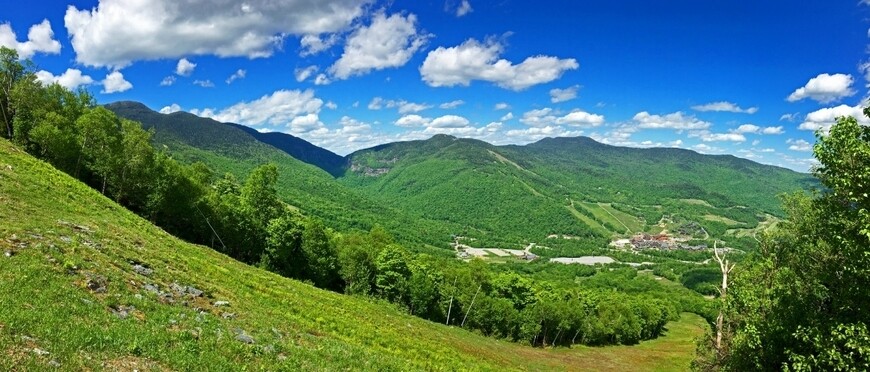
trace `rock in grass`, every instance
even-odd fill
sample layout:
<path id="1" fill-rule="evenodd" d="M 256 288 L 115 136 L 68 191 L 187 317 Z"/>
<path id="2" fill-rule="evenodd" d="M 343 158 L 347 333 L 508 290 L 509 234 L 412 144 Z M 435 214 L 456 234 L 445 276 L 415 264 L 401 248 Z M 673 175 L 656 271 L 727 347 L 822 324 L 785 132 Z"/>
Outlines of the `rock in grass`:
<path id="1" fill-rule="evenodd" d="M 12 257 L 13 253 L 12 252 L 7 250 L 7 251 L 4 252 L 4 256 L 7 257 Z"/>
<path id="2" fill-rule="evenodd" d="M 47 351 L 43 350 L 39 348 L 33 348 L 32 350 L 34 354 L 41 356 L 49 355 L 50 353 Z"/>
<path id="3" fill-rule="evenodd" d="M 134 266 L 133 264 L 133 271 L 136 273 L 147 277 L 153 274 L 153 270 L 143 265 L 139 264 L 135 264 Z"/>
<path id="4" fill-rule="evenodd" d="M 253 344 L 256 342 L 255 341 L 252 336 L 248 335 L 244 330 L 238 329 L 236 331 L 236 335 L 235 339 L 241 342 L 248 344 Z"/>
<path id="5" fill-rule="evenodd" d="M 214 304 L 215 307 L 218 307 L 229 306 L 230 303 L 227 301 L 215 301 Z"/>

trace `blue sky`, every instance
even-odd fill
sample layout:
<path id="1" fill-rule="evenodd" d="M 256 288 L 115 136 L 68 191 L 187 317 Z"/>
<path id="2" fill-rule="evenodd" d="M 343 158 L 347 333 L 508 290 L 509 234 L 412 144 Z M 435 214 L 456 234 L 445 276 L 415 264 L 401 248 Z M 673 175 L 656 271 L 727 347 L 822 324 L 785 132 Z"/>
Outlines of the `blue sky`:
<path id="1" fill-rule="evenodd" d="M 584 135 L 609 144 L 640 147 L 675 146 L 715 154 L 730 154 L 806 172 L 811 165 L 814 130 L 828 127 L 838 115 L 858 115 L 868 93 L 868 1 L 719 0 L 625 1 L 491 1 L 473 0 L 379 1 L 356 0 L 218 1 L 130 0 L 40 1 L 38 6 L 18 1 L 0 0 L 0 43 L 35 61 L 40 80 L 90 90 L 100 103 L 134 99 L 163 112 L 182 110 L 221 120 L 242 123 L 264 131 L 284 131 L 342 154 L 389 141 L 427 138 L 437 132 L 475 138 L 498 144 L 533 142 L 543 137 Z"/>

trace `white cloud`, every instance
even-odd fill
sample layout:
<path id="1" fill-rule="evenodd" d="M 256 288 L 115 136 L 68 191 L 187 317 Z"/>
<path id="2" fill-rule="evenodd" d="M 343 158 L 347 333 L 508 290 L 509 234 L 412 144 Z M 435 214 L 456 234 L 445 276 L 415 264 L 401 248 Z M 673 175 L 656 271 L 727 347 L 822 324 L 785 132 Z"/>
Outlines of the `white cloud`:
<path id="1" fill-rule="evenodd" d="M 338 106 L 335 102 L 331 101 L 327 101 L 329 102 L 326 102 L 325 107 L 332 110 L 336 110 L 338 107 Z"/>
<path id="2" fill-rule="evenodd" d="M 825 73 L 809 80 L 805 86 L 797 89 L 786 98 L 790 102 L 794 102 L 809 98 L 822 103 L 829 103 L 855 94 L 855 90 L 851 88 L 853 81 L 853 76 L 844 74 L 829 74 Z"/>
<path id="3" fill-rule="evenodd" d="M 223 122 L 230 122 L 253 126 L 263 126 L 267 125 L 278 126 L 290 124 L 300 116 L 304 119 L 298 119 L 297 124 L 304 124 L 312 120 L 311 114 L 319 114 L 324 102 L 315 96 L 313 90 L 279 90 L 269 95 L 266 95 L 256 100 L 248 102 L 241 102 L 218 111 L 213 109 L 191 110 L 190 112 L 196 115 L 207 117 Z"/>
<path id="4" fill-rule="evenodd" d="M 508 114 L 503 115 L 500 119 L 500 121 L 505 122 L 513 119 L 514 117 L 513 113 L 511 112 L 506 113 Z"/>
<path id="5" fill-rule="evenodd" d="M 536 56 L 527 58 L 521 63 L 515 65 L 511 62 L 499 57 L 503 51 L 503 46 L 498 42 L 492 39 L 482 44 L 474 39 L 470 39 L 460 45 L 448 48 L 441 47 L 429 52 L 423 64 L 419 69 L 423 80 L 429 85 L 435 87 L 447 87 L 459 85 L 468 86 L 472 80 L 478 80 L 491 82 L 503 88 L 519 91 L 535 85 L 550 82 L 561 77 L 565 71 L 578 69 L 579 65 L 575 59 L 563 59 L 547 56 Z"/>
<path id="6" fill-rule="evenodd" d="M 427 125 L 431 121 L 429 118 L 425 118 L 415 114 L 409 114 L 411 115 L 406 115 L 402 117 L 395 122 L 395 125 L 402 127 L 422 127 Z"/>
<path id="7" fill-rule="evenodd" d="M 251 58 L 267 57 L 283 45 L 286 35 L 316 35 L 343 31 L 363 13 L 370 0 L 344 0 L 322 1 L 290 0 L 284 1 L 258 0 L 210 2 L 206 1 L 143 0 L 101 0 L 94 9 L 79 9 L 74 6 L 68 6 L 64 19 L 67 30 L 76 53 L 76 61 L 89 66 L 124 66 L 134 61 L 181 57 L 187 55 L 215 55 L 223 57 L 241 56 Z"/>
<path id="8" fill-rule="evenodd" d="M 856 118 L 858 122 L 864 125 L 870 125 L 870 119 L 863 115 L 863 107 L 859 106 L 840 105 L 835 107 L 825 108 L 812 112 L 806 115 L 804 122 L 799 125 L 799 130 L 808 130 L 815 131 L 820 129 L 826 133 L 835 123 L 837 117 L 848 116 Z"/>
<path id="9" fill-rule="evenodd" d="M 431 108 L 433 106 L 429 105 L 416 103 L 404 101 L 398 101 L 398 112 L 401 114 L 407 113 L 418 112 Z"/>
<path id="10" fill-rule="evenodd" d="M 247 71 L 243 69 L 239 69 L 229 77 L 226 79 L 226 83 L 229 84 L 233 83 L 236 80 L 243 79 L 246 77 Z"/>
<path id="11" fill-rule="evenodd" d="M 793 122 L 799 118 L 800 113 L 795 112 L 797 113 L 789 113 L 781 115 L 779 119 L 780 121 L 784 121 Z"/>
<path id="12" fill-rule="evenodd" d="M 195 85 L 206 88 L 211 88 L 215 86 L 213 82 L 209 80 L 196 80 L 192 83 Z"/>
<path id="13" fill-rule="evenodd" d="M 313 65 L 303 68 L 296 68 L 294 71 L 295 78 L 297 82 L 302 82 L 306 80 L 317 72 L 319 68 L 315 65 Z"/>
<path id="14" fill-rule="evenodd" d="M 186 77 L 191 75 L 194 71 L 197 65 L 197 64 L 191 62 L 185 58 L 183 58 L 178 61 L 175 72 L 177 75 Z"/>
<path id="15" fill-rule="evenodd" d="M 808 142 L 804 140 L 800 139 L 796 140 L 792 139 L 789 139 L 785 142 L 790 145 L 788 150 L 803 152 L 808 152 L 812 151 L 812 145 Z"/>
<path id="16" fill-rule="evenodd" d="M 758 126 L 751 124 L 742 124 L 732 132 L 739 133 L 757 133 L 762 129 Z"/>
<path id="17" fill-rule="evenodd" d="M 77 89 L 80 86 L 93 84 L 94 80 L 89 76 L 83 75 L 81 71 L 77 69 L 67 69 L 63 74 L 56 76 L 49 72 L 44 70 L 39 71 L 35 73 L 37 80 L 41 83 L 45 85 L 56 83 L 68 89 L 73 90 Z"/>
<path id="18" fill-rule="evenodd" d="M 778 126 L 774 127 L 766 127 L 762 129 L 761 133 L 763 134 L 770 135 L 774 135 L 783 134 L 784 130 L 782 126 Z"/>
<path id="19" fill-rule="evenodd" d="M 568 88 L 562 89 L 554 88 L 549 91 L 552 103 L 556 103 L 568 101 L 577 98 L 577 93 L 580 87 L 579 85 L 575 85 Z"/>
<path id="20" fill-rule="evenodd" d="M 411 102 L 403 100 L 386 100 L 381 97 L 374 97 L 367 107 L 371 110 L 379 110 L 383 108 L 397 108 L 400 114 L 419 112 L 433 107 L 431 105 Z"/>
<path id="21" fill-rule="evenodd" d="M 690 137 L 699 137 L 702 141 L 707 142 L 719 142 L 723 141 L 740 142 L 744 142 L 746 139 L 744 135 L 739 133 L 707 133 L 704 132 L 696 134 L 690 134 Z"/>
<path id="22" fill-rule="evenodd" d="M 306 35 L 301 38 L 300 43 L 302 49 L 300 52 L 300 56 L 304 57 L 317 54 L 330 48 L 339 42 L 339 34 L 330 34 L 323 37 L 316 35 Z"/>
<path id="23" fill-rule="evenodd" d="M 327 85 L 331 83 L 331 80 L 324 74 L 322 73 L 317 75 L 314 81 L 315 86 L 316 85 Z"/>
<path id="24" fill-rule="evenodd" d="M 569 131 L 560 126 L 546 126 L 542 127 L 533 127 L 522 129 L 512 129 L 505 132 L 505 136 L 511 139 L 511 142 L 521 144 L 529 143 L 548 137 L 575 137 L 583 134 L 583 131 Z"/>
<path id="25" fill-rule="evenodd" d="M 462 100 L 454 100 L 454 101 L 442 103 L 439 107 L 439 108 L 444 109 L 454 109 L 466 103 Z"/>
<path id="26" fill-rule="evenodd" d="M 758 107 L 752 107 L 744 109 L 733 103 L 725 101 L 721 101 L 717 102 L 714 102 L 701 105 L 692 106 L 692 109 L 696 111 L 707 112 L 727 112 L 742 113 L 753 114 L 758 111 Z"/>
<path id="27" fill-rule="evenodd" d="M 691 146 L 691 148 L 700 153 L 710 154 L 713 153 L 720 153 L 724 152 L 724 150 L 720 148 L 712 146 L 702 143 Z"/>
<path id="28" fill-rule="evenodd" d="M 469 120 L 463 117 L 455 115 L 444 115 L 433 120 L 429 123 L 429 127 L 436 128 L 460 128 L 468 126 L 470 124 Z"/>
<path id="29" fill-rule="evenodd" d="M 319 115 L 316 113 L 309 113 L 304 115 L 294 117 L 286 126 L 289 128 L 291 133 L 303 133 L 311 131 L 319 128 L 325 126 L 319 119 Z"/>
<path id="30" fill-rule="evenodd" d="M 17 51 L 19 58 L 24 59 L 30 58 L 37 53 L 54 54 L 60 53 L 61 45 L 58 41 L 54 39 L 54 34 L 49 21 L 46 19 L 40 23 L 30 27 L 27 40 L 23 42 L 18 42 L 17 37 L 10 24 L 6 23 L 0 24 L 0 46 L 4 46 Z M 8 6 L 6 9 L 12 11 Z"/>
<path id="31" fill-rule="evenodd" d="M 174 76 L 171 75 L 166 77 L 160 82 L 159 86 L 172 86 L 176 81 L 178 79 Z"/>
<path id="32" fill-rule="evenodd" d="M 164 107 L 159 110 L 160 113 L 165 114 L 170 114 L 172 113 L 181 111 L 181 109 L 180 105 L 179 105 L 175 103 L 172 104 Z"/>
<path id="33" fill-rule="evenodd" d="M 693 130 L 701 130 L 710 128 L 711 123 L 697 119 L 693 116 L 687 116 L 680 112 L 663 115 L 652 115 L 645 111 L 634 115 L 633 120 L 638 123 L 638 128 L 655 129 Z"/>
<path id="34" fill-rule="evenodd" d="M 549 108 L 545 108 L 527 111 L 520 120 L 524 124 L 534 127 L 552 127 L 564 125 L 579 127 L 595 127 L 604 123 L 605 119 L 603 115 L 592 114 L 578 110 L 573 111 L 563 116 Z"/>
<path id="35" fill-rule="evenodd" d="M 469 1 L 467 0 L 462 0 L 458 8 L 457 8 L 455 13 L 457 17 L 462 17 L 472 12 L 473 10 Z"/>
<path id="36" fill-rule="evenodd" d="M 416 27 L 417 17 L 413 14 L 403 15 L 395 14 L 388 17 L 383 13 L 376 13 L 370 26 L 362 26 L 356 29 L 347 39 L 342 56 L 329 69 L 330 74 L 337 79 L 346 79 L 352 76 L 365 74 L 371 71 L 402 66 L 406 64 L 415 53 L 425 45 L 430 35 L 418 33 Z"/>
<path id="37" fill-rule="evenodd" d="M 509 104 L 502 102 L 498 103 L 496 103 L 494 107 L 494 110 L 503 110 L 510 109 L 511 107 Z"/>
<path id="38" fill-rule="evenodd" d="M 445 115 L 434 119 L 427 118 L 414 114 L 410 114 L 402 117 L 394 123 L 397 126 L 409 128 L 414 127 L 441 128 L 464 128 L 470 126 L 470 121 L 462 116 L 452 115 Z"/>
<path id="39" fill-rule="evenodd" d="M 132 88 L 133 86 L 130 82 L 125 80 L 123 74 L 119 71 L 114 71 L 109 74 L 106 77 L 102 82 L 104 88 L 100 93 L 108 94 L 122 92 L 126 91 Z"/>

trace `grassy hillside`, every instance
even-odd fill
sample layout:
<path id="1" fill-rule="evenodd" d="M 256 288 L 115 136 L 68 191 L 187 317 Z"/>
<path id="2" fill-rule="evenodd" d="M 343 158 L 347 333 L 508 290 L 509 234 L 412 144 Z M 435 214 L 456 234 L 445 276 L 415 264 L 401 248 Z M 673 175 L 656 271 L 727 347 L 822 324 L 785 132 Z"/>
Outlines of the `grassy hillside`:
<path id="1" fill-rule="evenodd" d="M 416 212 L 428 219 L 454 222 L 463 226 L 463 233 L 479 238 L 498 236 L 507 244 L 521 244 L 523 240 L 539 241 L 549 234 L 606 237 L 643 231 L 657 232 L 695 221 L 716 237 L 735 226 L 753 228 L 769 214 L 780 215 L 778 194 L 807 188 L 816 184 L 810 176 L 729 156 L 711 156 L 680 149 L 639 149 L 608 146 L 583 137 L 547 139 L 525 146 L 494 146 L 483 142 L 440 135 L 427 140 L 388 144 L 349 154 L 350 169 L 341 180 L 346 185 L 366 191 L 370 197 L 377 198 L 398 209 Z M 664 216 L 668 223 L 660 224 Z"/>
<path id="2" fill-rule="evenodd" d="M 305 214 L 321 218 L 331 227 L 341 230 L 357 229 L 366 231 L 376 224 L 382 225 L 402 240 L 408 242 L 447 242 L 451 230 L 450 225 L 442 222 L 434 223 L 410 216 L 397 209 L 391 208 L 339 183 L 326 171 L 297 159 L 285 152 L 260 141 L 245 130 L 236 125 L 222 123 L 182 112 L 166 115 L 158 113 L 141 104 L 132 102 L 119 102 L 105 106 L 121 117 L 141 122 L 144 128 L 154 130 L 153 142 L 157 148 L 166 148 L 175 158 L 187 163 L 203 162 L 219 175 L 230 173 L 242 181 L 257 166 L 272 162 L 278 167 L 279 175 L 278 183 L 280 196 L 287 202 L 297 207 Z"/>
<path id="3" fill-rule="evenodd" d="M 638 345 L 601 348 L 539 349 L 498 341 L 411 317 L 387 305 L 332 293 L 238 263 L 210 249 L 181 242 L 75 180 L 0 139 L 0 289 L 0 370 L 44 370 L 52 367 L 67 370 L 223 370 L 258 369 L 281 370 L 318 369 L 417 370 L 427 369 L 520 370 L 685 370 L 694 350 L 692 338 L 703 333 L 704 321 L 692 314 L 684 314 L 680 322 L 670 324 L 667 336 Z"/>

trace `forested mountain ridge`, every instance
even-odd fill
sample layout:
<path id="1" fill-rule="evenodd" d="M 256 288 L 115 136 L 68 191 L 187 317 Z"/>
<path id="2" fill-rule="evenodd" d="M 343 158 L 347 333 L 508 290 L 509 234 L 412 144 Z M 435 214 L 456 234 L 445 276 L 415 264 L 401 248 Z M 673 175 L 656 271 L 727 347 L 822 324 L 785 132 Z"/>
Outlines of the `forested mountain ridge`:
<path id="1" fill-rule="evenodd" d="M 119 102 L 105 106 L 119 116 L 142 123 L 143 128 L 154 130 L 152 141 L 156 147 L 168 149 L 173 157 L 186 163 L 203 162 L 219 175 L 230 173 L 237 179 L 245 179 L 254 168 L 267 163 L 274 163 L 278 170 L 278 187 L 281 198 L 304 213 L 321 218 L 331 227 L 338 229 L 353 229 L 367 231 L 377 224 L 387 228 L 404 242 L 443 242 L 449 235 L 451 229 L 443 223 L 428 223 L 389 207 L 337 182 L 330 174 L 318 167 L 301 161 L 277 148 L 262 142 L 238 125 L 222 123 L 183 112 L 161 114 L 135 102 Z"/>
<path id="2" fill-rule="evenodd" d="M 629 148 L 606 145 L 585 137 L 549 138 L 527 145 L 495 146 L 481 141 L 438 135 L 426 140 L 387 144 L 348 154 L 350 169 L 340 181 L 400 209 L 421 212 L 426 218 L 456 222 L 465 226 L 468 233 L 480 237 L 499 235 L 503 242 L 520 243 L 525 239 L 538 240 L 554 234 L 590 237 L 661 230 L 663 218 L 676 221 L 674 226 L 695 221 L 717 237 L 734 228 L 753 228 L 768 215 L 782 215 L 776 195 L 813 187 L 818 183 L 811 176 L 730 156 L 704 155 L 689 150 L 666 148 Z"/>
<path id="3" fill-rule="evenodd" d="M 556 235 L 587 237 L 592 245 L 600 245 L 614 235 L 658 231 L 694 222 L 719 238 L 729 231 L 752 229 L 771 215 L 781 216 L 778 194 L 813 187 L 818 183 L 808 175 L 727 155 L 705 155 L 689 150 L 670 148 L 629 148 L 606 145 L 586 137 L 548 138 L 526 145 L 497 146 L 481 141 L 438 134 L 427 140 L 390 143 L 355 152 L 343 158 L 286 134 L 264 134 L 240 125 L 222 123 L 181 112 L 163 115 L 132 101 L 107 105 L 121 117 L 139 121 L 155 130 L 154 142 L 168 146 L 179 158 L 188 162 L 203 161 L 219 172 L 231 172 L 241 178 L 257 165 L 275 161 L 281 169 L 281 192 L 288 201 L 336 226 L 367 230 L 374 223 L 381 223 L 404 239 L 445 247 L 450 235 L 473 236 L 481 243 L 508 244 L 515 247 Z M 309 165 L 298 160 L 294 155 L 309 161 Z"/>

